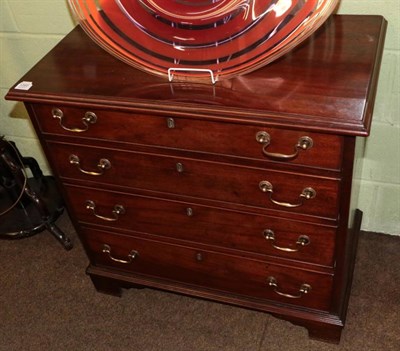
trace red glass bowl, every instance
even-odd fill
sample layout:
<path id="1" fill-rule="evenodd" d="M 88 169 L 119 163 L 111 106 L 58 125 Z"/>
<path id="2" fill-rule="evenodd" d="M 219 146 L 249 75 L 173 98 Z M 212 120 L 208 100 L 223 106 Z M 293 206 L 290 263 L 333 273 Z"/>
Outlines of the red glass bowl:
<path id="1" fill-rule="evenodd" d="M 250 72 L 275 60 L 292 49 L 309 36 L 326 21 L 339 1 L 337 0 L 179 0 L 69 0 L 70 6 L 77 17 L 81 26 L 93 40 L 106 50 L 123 61 L 146 72 L 174 79 L 209 80 L 213 82 Z"/>

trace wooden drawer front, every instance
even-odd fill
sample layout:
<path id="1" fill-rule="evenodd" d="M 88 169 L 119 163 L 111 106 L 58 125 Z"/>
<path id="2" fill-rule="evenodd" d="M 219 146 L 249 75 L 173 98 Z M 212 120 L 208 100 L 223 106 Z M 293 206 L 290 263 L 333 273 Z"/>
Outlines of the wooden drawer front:
<path id="1" fill-rule="evenodd" d="M 88 188 L 66 185 L 68 199 L 78 220 L 83 223 L 88 223 L 152 234 L 226 248 L 246 251 L 266 255 L 273 255 L 332 267 L 336 228 L 315 225 L 272 217 L 255 215 L 194 204 L 149 197 L 116 193 L 94 188 Z M 114 209 L 117 204 L 124 207 L 124 213 L 116 214 Z M 89 202 L 93 203 L 95 207 L 87 207 Z"/>
<path id="2" fill-rule="evenodd" d="M 157 277 L 253 297 L 274 300 L 286 303 L 324 310 L 329 310 L 332 287 L 332 276 L 328 274 L 312 272 L 291 267 L 277 265 L 264 261 L 247 259 L 243 257 L 196 249 L 195 247 L 179 246 L 156 241 L 113 234 L 103 231 L 83 228 L 84 240 L 89 248 L 92 261 L 95 265 L 112 267 L 119 270 Z M 271 277 L 275 278 L 277 286 L 275 289 L 281 293 L 293 295 L 296 299 L 280 295 L 268 283 Z M 312 289 L 306 294 L 301 294 L 299 290 L 303 284 L 308 284 Z"/>
<path id="3" fill-rule="evenodd" d="M 62 112 L 62 124 L 69 129 L 88 129 L 79 133 L 63 129 L 58 118 L 53 118 L 53 106 L 45 105 L 37 105 L 34 110 L 43 132 L 89 138 L 113 140 L 115 141 L 213 153 L 271 161 L 286 162 L 321 168 L 339 170 L 341 165 L 342 147 L 342 138 L 338 136 L 313 133 L 302 131 L 293 131 L 262 127 L 228 123 L 203 121 L 194 119 L 174 118 L 146 115 L 108 111 L 76 109 L 62 106 L 57 108 Z M 306 136 L 312 139 L 312 147 L 307 150 L 301 150 L 295 147 L 298 143 L 299 139 Z M 91 117 L 93 112 L 96 116 L 96 123 L 83 122 L 85 118 Z M 283 154 L 290 157 L 281 158 L 263 153 L 263 149 L 270 154 Z M 266 136 L 263 132 L 269 134 L 270 140 L 268 146 L 266 141 L 260 140 Z"/>
<path id="4" fill-rule="evenodd" d="M 90 147 L 78 145 L 55 143 L 49 143 L 49 147 L 52 151 L 51 157 L 58 173 L 62 177 L 72 178 L 142 189 L 221 201 L 299 213 L 336 219 L 337 212 L 339 180 L 273 171 L 256 168 L 247 168 L 233 165 L 164 156 Z M 307 200 L 302 193 L 310 187 L 316 191 L 316 197 Z M 273 186 L 273 192 L 264 192 L 260 186 L 266 180 Z M 110 169 L 99 170 L 96 165 L 100 164 L 104 160 L 109 160 Z M 77 156 L 80 164 L 70 164 L 71 155 Z M 101 175 L 95 175 L 85 174 L 81 169 L 101 173 Z M 277 204 L 272 201 L 300 205 L 296 207 L 288 207 L 283 204 Z"/>

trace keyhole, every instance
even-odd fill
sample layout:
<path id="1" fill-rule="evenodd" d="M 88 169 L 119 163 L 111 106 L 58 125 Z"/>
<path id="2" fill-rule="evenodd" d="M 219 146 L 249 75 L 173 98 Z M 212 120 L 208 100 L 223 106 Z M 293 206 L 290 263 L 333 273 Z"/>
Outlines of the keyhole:
<path id="1" fill-rule="evenodd" d="M 184 171 L 184 167 L 182 163 L 178 162 L 177 164 L 176 162 L 176 170 L 180 173 L 182 173 Z"/>
<path id="2" fill-rule="evenodd" d="M 175 128 L 175 122 L 173 118 L 167 118 L 167 126 L 170 130 L 171 129 Z"/>

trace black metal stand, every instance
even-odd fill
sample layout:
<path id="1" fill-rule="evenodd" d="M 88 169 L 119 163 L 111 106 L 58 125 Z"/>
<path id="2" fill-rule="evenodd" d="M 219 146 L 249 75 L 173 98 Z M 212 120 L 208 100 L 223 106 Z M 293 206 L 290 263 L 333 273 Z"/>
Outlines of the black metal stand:
<path id="1" fill-rule="evenodd" d="M 19 239 L 31 236 L 46 229 L 61 243 L 66 250 L 70 250 L 73 246 L 71 241 L 55 223 L 59 216 L 63 213 L 64 207 L 64 202 L 58 191 L 54 178 L 50 176 L 43 176 L 43 175 L 35 159 L 28 157 L 22 157 L 16 148 L 14 143 L 0 139 L 0 239 Z M 27 178 L 25 171 L 25 167 L 29 167 L 34 177 Z"/>

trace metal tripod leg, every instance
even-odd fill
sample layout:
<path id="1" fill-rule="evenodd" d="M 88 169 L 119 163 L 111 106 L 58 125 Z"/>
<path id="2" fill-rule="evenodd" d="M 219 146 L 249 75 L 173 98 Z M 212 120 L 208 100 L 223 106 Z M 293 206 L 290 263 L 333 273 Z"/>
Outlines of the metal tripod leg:
<path id="1" fill-rule="evenodd" d="M 53 222 L 49 223 L 50 222 L 46 223 L 46 229 L 61 243 L 66 250 L 70 250 L 74 247 L 71 241 L 59 227 Z"/>

